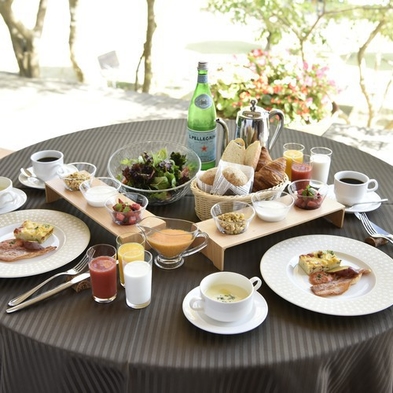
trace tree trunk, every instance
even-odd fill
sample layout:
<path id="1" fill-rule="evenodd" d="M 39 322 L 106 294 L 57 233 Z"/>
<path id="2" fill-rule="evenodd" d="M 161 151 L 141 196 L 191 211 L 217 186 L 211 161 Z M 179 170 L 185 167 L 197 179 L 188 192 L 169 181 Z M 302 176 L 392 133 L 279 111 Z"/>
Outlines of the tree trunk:
<path id="1" fill-rule="evenodd" d="M 147 21 L 146 40 L 144 44 L 144 49 L 139 61 L 136 71 L 135 84 L 135 91 L 139 90 L 138 89 L 138 78 L 139 68 L 141 63 L 143 59 L 145 59 L 144 66 L 144 80 L 142 88 L 142 92 L 149 93 L 152 77 L 153 79 L 152 67 L 151 54 L 152 50 L 153 38 L 154 33 L 157 26 L 155 22 L 154 6 L 155 0 L 147 0 Z"/>
<path id="2" fill-rule="evenodd" d="M 69 0 L 70 20 L 69 44 L 70 55 L 70 59 L 74 70 L 76 74 L 78 81 L 82 83 L 84 82 L 84 74 L 77 61 L 75 51 L 75 44 L 77 36 L 77 9 L 79 4 L 79 0 Z"/>
<path id="3" fill-rule="evenodd" d="M 36 18 L 36 22 L 33 29 L 27 29 L 15 16 L 12 9 L 13 0 L 2 0 L 0 3 L 0 12 L 8 28 L 15 55 L 19 69 L 20 76 L 35 78 L 40 77 L 39 55 L 37 47 L 37 44 L 41 37 L 47 8 L 47 0 L 40 0 Z"/>
<path id="4" fill-rule="evenodd" d="M 368 110 L 368 114 L 367 127 L 370 127 L 375 114 L 374 106 L 371 98 L 369 92 L 368 94 L 366 79 L 365 75 L 366 67 L 366 63 L 364 57 L 368 47 L 372 41 L 378 34 L 381 30 L 386 21 L 383 18 L 376 26 L 369 36 L 366 41 L 359 49 L 357 55 L 357 59 L 359 71 L 359 83 L 362 93 L 365 98 Z"/>
<path id="5" fill-rule="evenodd" d="M 154 33 L 157 26 L 155 20 L 154 6 L 155 0 L 147 0 L 148 14 L 147 18 L 148 24 L 147 22 L 146 41 L 144 46 L 145 60 L 145 75 L 142 92 L 148 93 L 150 89 L 151 81 L 153 76 L 152 69 L 151 54 L 152 50 L 153 38 Z"/>

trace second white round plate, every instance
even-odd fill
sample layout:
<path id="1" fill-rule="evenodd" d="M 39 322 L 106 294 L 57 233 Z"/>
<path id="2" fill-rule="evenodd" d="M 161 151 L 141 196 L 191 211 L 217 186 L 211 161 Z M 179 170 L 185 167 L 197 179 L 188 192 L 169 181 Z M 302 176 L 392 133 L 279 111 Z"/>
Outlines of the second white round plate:
<path id="1" fill-rule="evenodd" d="M 392 283 L 393 271 L 393 260 L 388 255 L 372 246 L 356 240 L 339 236 L 325 235 L 307 235 L 288 239 L 276 244 L 267 251 L 261 259 L 260 268 L 263 279 L 274 292 L 286 300 L 302 308 L 324 314 L 340 316 L 354 316 L 371 314 L 385 309 L 393 305 L 393 287 Z M 318 250 L 332 250 L 342 260 L 341 265 L 369 269 L 371 269 L 371 273 L 364 275 L 357 284 L 353 285 L 343 295 L 325 297 L 321 297 L 312 293 L 308 279 L 308 275 L 298 265 L 299 255 L 309 253 Z"/>

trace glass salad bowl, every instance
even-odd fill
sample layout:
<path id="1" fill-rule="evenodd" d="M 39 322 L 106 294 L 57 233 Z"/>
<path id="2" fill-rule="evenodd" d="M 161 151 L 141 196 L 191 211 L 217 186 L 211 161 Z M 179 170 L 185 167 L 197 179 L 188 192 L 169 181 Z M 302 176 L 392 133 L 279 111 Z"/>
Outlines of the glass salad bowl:
<path id="1" fill-rule="evenodd" d="M 147 141 L 132 144 L 121 148 L 113 153 L 108 162 L 108 172 L 111 177 L 119 180 L 122 184 L 123 190 L 129 192 L 136 192 L 145 196 L 148 200 L 149 205 L 164 205 L 175 202 L 184 196 L 187 192 L 191 183 L 201 168 L 201 162 L 197 154 L 185 146 L 174 142 L 162 141 Z"/>

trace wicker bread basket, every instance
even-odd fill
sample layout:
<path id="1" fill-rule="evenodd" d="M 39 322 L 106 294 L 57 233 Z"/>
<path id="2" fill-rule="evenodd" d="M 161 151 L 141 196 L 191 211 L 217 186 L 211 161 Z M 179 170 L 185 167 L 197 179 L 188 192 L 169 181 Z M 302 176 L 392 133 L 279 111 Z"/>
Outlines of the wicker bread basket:
<path id="1" fill-rule="evenodd" d="M 195 199 L 195 211 L 197 216 L 201 221 L 206 220 L 212 218 L 210 213 L 211 207 L 215 204 L 219 202 L 230 201 L 240 201 L 242 202 L 251 203 L 251 196 L 254 194 L 225 196 L 217 195 L 213 195 L 205 192 L 199 189 L 197 183 L 197 179 L 194 179 L 191 183 L 190 187 Z M 279 190 L 283 190 L 289 181 L 287 175 L 285 175 L 284 180 L 277 185 L 271 188 L 259 191 L 260 192 L 266 192 Z"/>

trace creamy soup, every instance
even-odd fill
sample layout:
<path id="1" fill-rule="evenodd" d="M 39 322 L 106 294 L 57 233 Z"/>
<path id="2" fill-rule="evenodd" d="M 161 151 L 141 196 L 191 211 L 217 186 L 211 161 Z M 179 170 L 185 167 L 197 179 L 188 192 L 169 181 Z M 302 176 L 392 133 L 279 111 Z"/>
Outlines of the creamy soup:
<path id="1" fill-rule="evenodd" d="M 168 228 L 153 233 L 149 235 L 147 239 L 150 245 L 160 254 L 165 257 L 169 258 L 177 256 L 186 250 L 190 246 L 193 241 L 193 234 L 183 230 L 177 229 L 172 229 Z"/>
<path id="2" fill-rule="evenodd" d="M 228 303 L 237 302 L 242 300 L 246 298 L 249 294 L 245 289 L 238 286 L 227 284 L 220 284 L 216 285 L 211 285 L 206 292 L 206 296 L 210 298 L 224 303 Z"/>

